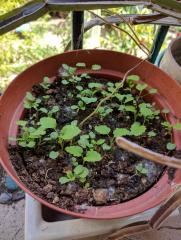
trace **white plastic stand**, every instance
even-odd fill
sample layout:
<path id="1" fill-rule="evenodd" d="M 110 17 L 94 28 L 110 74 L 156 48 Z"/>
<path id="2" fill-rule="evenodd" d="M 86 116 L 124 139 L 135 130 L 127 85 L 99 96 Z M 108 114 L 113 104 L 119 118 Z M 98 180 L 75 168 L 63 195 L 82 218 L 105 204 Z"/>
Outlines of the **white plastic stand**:
<path id="1" fill-rule="evenodd" d="M 26 195 L 25 220 L 25 240 L 80 240 L 101 240 L 103 236 L 107 235 L 109 233 L 114 230 L 120 229 L 122 227 L 133 222 L 147 220 L 151 218 L 155 211 L 158 207 L 152 209 L 140 214 L 130 217 L 112 220 L 94 220 L 74 218 L 54 211 L 48 208 L 43 206 L 31 197 Z M 179 210 L 175 210 L 169 218 L 175 217 L 179 215 Z"/>

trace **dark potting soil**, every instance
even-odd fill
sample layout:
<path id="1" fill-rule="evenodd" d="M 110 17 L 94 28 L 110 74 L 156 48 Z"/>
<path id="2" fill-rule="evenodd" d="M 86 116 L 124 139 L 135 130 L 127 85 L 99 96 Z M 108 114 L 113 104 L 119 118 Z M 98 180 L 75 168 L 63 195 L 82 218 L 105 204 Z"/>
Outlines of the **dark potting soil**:
<path id="1" fill-rule="evenodd" d="M 89 169 L 89 174 L 87 181 L 90 186 L 86 188 L 83 183 L 76 181 L 61 185 L 59 182 L 59 178 L 65 175 L 67 171 L 73 169 L 69 154 L 64 152 L 55 160 L 49 158 L 49 152 L 53 150 L 56 151 L 60 149 L 58 142 L 43 142 L 34 149 L 22 148 L 24 147 L 9 145 L 9 151 L 11 160 L 16 171 L 20 179 L 30 190 L 41 198 L 62 208 L 74 211 L 83 211 L 90 206 L 104 206 L 118 204 L 136 197 L 145 192 L 157 182 L 163 173 L 165 167 L 118 148 L 114 143 L 110 151 L 106 151 L 100 150 L 103 157 L 101 161 L 94 163 L 89 163 L 85 166 Z M 47 90 L 38 85 L 32 87 L 32 94 L 42 100 L 41 106 L 51 110 L 53 106 L 58 105 L 61 109 L 53 116 L 56 118 L 59 131 L 65 125 L 70 123 L 74 120 L 80 122 L 95 109 L 98 103 L 90 103 L 85 110 L 76 111 L 71 109 L 71 105 L 75 105 L 78 101 L 76 97 L 78 91 L 75 86 L 63 85 L 58 76 Z M 157 152 L 169 155 L 165 145 L 170 141 L 170 137 L 161 123 L 164 120 L 160 114 L 159 117 L 145 122 L 148 131 L 153 131 L 158 134 L 154 137 L 149 137 L 146 135 L 135 137 L 127 137 L 132 141 Z M 103 119 L 96 115 L 83 125 L 81 134 L 86 134 L 94 129 L 95 125 L 106 125 L 113 130 L 116 128 L 129 128 L 133 122 L 133 114 L 130 112 L 125 113 L 117 110 L 114 106 L 119 103 L 116 99 L 109 101 L 105 104 L 112 107 L 113 111 L 105 117 Z M 31 126 L 32 117 L 37 120 L 44 116 L 44 113 L 33 109 L 26 110 L 24 118 Z M 84 89 L 88 87 L 88 82 L 98 82 L 105 83 L 105 87 L 101 90 L 106 90 L 106 84 L 109 80 L 92 77 L 89 80 L 85 79 L 80 83 Z M 143 167 L 147 169 L 147 175 L 137 173 L 135 168 L 138 163 L 142 163 Z M 120 93 L 130 93 L 126 88 L 120 90 Z M 133 96 L 139 95 L 136 89 L 131 92 Z M 109 136 L 102 136 L 108 144 Z M 47 100 L 42 97 L 46 95 L 51 97 Z M 138 103 L 144 102 L 141 96 Z M 143 119 L 138 117 L 139 122 L 143 123 Z M 82 159 L 78 158 L 79 164 L 82 164 Z M 100 92 L 95 95 L 100 99 Z M 47 135 L 51 134 L 48 129 Z M 174 174 L 172 170 L 171 174 Z"/>

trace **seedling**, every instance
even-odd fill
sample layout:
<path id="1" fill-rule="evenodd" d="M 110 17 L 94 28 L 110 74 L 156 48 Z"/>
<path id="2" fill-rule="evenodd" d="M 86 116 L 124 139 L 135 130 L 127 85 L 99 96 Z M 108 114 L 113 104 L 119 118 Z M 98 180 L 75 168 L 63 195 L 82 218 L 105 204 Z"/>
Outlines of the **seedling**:
<path id="1" fill-rule="evenodd" d="M 93 163 L 98 162 L 102 159 L 102 156 L 97 151 L 91 150 L 90 151 L 89 150 L 84 158 L 84 162 L 89 162 Z"/>
<path id="2" fill-rule="evenodd" d="M 33 108 L 37 110 L 41 102 L 41 99 L 37 98 L 37 99 L 29 92 L 27 92 L 26 95 L 24 102 L 24 108 L 29 109 Z"/>
<path id="3" fill-rule="evenodd" d="M 67 152 L 75 157 L 81 157 L 83 152 L 83 149 L 79 146 L 69 146 L 65 148 L 66 152 Z"/>
<path id="4" fill-rule="evenodd" d="M 63 151 L 63 141 L 68 141 L 72 140 L 72 139 L 80 134 L 81 130 L 77 126 L 72 124 L 73 125 L 66 125 L 62 128 L 60 133 L 58 137 L 58 141 L 62 148 Z"/>
<path id="5" fill-rule="evenodd" d="M 127 78 L 127 82 L 129 87 L 131 88 L 135 86 L 136 82 L 138 82 L 140 79 L 141 78 L 137 75 L 129 75 Z"/>
<path id="6" fill-rule="evenodd" d="M 49 158 L 54 159 L 55 159 L 59 156 L 59 152 L 55 151 L 51 151 L 49 154 Z"/>
<path id="7" fill-rule="evenodd" d="M 113 134 L 115 138 L 120 137 L 126 136 L 130 135 L 130 131 L 128 129 L 124 128 L 116 128 L 113 132 Z"/>
<path id="8" fill-rule="evenodd" d="M 86 180 L 87 175 L 88 177 L 89 171 L 86 167 L 85 167 L 81 165 L 77 165 L 74 169 L 73 173 L 72 171 L 68 171 L 66 174 L 66 176 L 62 177 L 59 178 L 59 182 L 62 184 L 65 184 L 69 182 L 75 181 L 77 178 L 80 182 L 84 183 Z"/>
<path id="9" fill-rule="evenodd" d="M 149 133 L 148 131 L 148 136 L 151 137 L 155 137 L 157 135 L 154 131 L 150 131 Z"/>
<path id="10" fill-rule="evenodd" d="M 100 116 L 101 120 L 103 120 L 103 118 L 104 118 L 110 114 L 112 111 L 113 113 L 113 109 L 107 106 L 102 106 L 104 107 L 99 107 L 98 112 Z"/>
<path id="11" fill-rule="evenodd" d="M 43 80 L 42 84 L 41 82 L 40 85 L 41 86 L 45 89 L 47 90 L 47 88 L 48 90 L 51 85 L 50 81 L 48 77 L 44 77 Z"/>
<path id="12" fill-rule="evenodd" d="M 176 148 L 176 144 L 172 143 L 169 142 L 169 144 L 168 142 L 166 146 L 167 150 L 173 151 L 171 150 L 174 150 Z"/>
<path id="13" fill-rule="evenodd" d="M 146 130 L 146 128 L 143 124 L 142 126 L 141 123 L 137 122 L 135 122 L 131 125 L 130 134 L 137 137 L 138 136 L 140 136 L 144 134 Z"/>
<path id="14" fill-rule="evenodd" d="M 77 126 L 73 125 L 65 125 L 62 129 L 60 134 L 59 137 L 61 139 L 66 140 L 70 140 L 74 138 L 75 136 L 79 135 L 79 134 L 81 131 Z"/>
<path id="15" fill-rule="evenodd" d="M 85 110 L 86 108 L 86 106 L 84 102 L 82 101 L 78 101 L 78 105 L 72 105 L 71 108 L 73 110 L 77 110 L 77 111 L 81 110 Z"/>
<path id="16" fill-rule="evenodd" d="M 36 144 L 38 139 L 40 139 L 44 134 L 45 136 L 46 132 L 44 128 L 40 127 L 36 129 L 33 127 L 28 127 L 27 125 L 27 121 L 19 120 L 17 123 L 21 128 L 22 133 L 21 134 L 16 140 L 18 141 L 18 145 L 22 147 L 33 148 L 34 148 Z"/>
<path id="17" fill-rule="evenodd" d="M 100 126 L 95 126 L 95 131 L 100 134 L 103 135 L 108 135 L 110 133 L 111 129 L 105 125 L 98 125 Z"/>
<path id="18" fill-rule="evenodd" d="M 101 65 L 95 64 L 93 65 L 92 65 L 91 69 L 95 71 L 100 70 L 101 69 Z"/>
<path id="19" fill-rule="evenodd" d="M 78 63 L 77 62 L 76 67 L 82 68 L 85 68 L 86 66 L 86 64 L 82 62 Z"/>
<path id="20" fill-rule="evenodd" d="M 142 163 L 138 163 L 140 164 L 136 165 L 136 174 L 139 175 L 147 175 L 148 174 L 148 170 L 144 167 Z"/>

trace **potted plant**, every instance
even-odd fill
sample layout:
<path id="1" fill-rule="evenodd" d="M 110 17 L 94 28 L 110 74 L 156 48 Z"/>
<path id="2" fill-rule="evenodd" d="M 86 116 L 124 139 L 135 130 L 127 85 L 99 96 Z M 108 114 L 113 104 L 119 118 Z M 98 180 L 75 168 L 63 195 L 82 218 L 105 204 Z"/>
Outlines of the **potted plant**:
<path id="1" fill-rule="evenodd" d="M 115 138 L 122 136 L 141 145 L 159 153 L 171 155 L 176 154 L 175 148 L 179 149 L 181 145 L 180 122 L 181 112 L 178 104 L 181 99 L 181 86 L 158 68 L 146 61 L 142 61 L 134 56 L 116 52 L 103 50 L 79 50 L 61 54 L 44 60 L 30 67 L 16 78 L 9 86 L 3 95 L 0 102 L 0 156 L 2 165 L 23 190 L 42 203 L 55 210 L 78 217 L 101 219 L 118 218 L 136 214 L 151 208 L 161 203 L 173 191 L 168 179 L 167 168 L 139 157 L 121 149 L 116 145 Z M 173 177 L 173 183 L 181 183 L 181 173 L 179 169 Z"/>

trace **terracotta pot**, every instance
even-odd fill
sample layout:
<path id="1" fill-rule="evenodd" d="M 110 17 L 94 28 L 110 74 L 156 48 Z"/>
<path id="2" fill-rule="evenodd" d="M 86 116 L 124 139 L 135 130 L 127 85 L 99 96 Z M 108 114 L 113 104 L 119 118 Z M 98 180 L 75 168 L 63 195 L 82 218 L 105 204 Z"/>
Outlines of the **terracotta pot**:
<path id="1" fill-rule="evenodd" d="M 84 214 L 76 213 L 59 208 L 41 199 L 32 193 L 19 179 L 9 159 L 9 155 L 7 150 L 8 142 L 8 136 L 15 135 L 17 131 L 16 120 L 20 118 L 23 110 L 23 106 L 22 104 L 26 91 L 30 90 L 33 84 L 39 83 L 45 75 L 50 77 L 54 76 L 62 63 L 66 63 L 69 65 L 74 65 L 78 62 L 85 62 L 88 67 L 96 63 L 101 65 L 102 69 L 96 72 L 96 75 L 100 75 L 109 78 L 116 79 L 120 79 L 126 71 L 140 61 L 138 58 L 126 54 L 103 50 L 79 50 L 61 54 L 44 60 L 32 66 L 18 76 L 9 86 L 3 95 L 0 101 L 0 159 L 3 166 L 8 173 L 22 189 L 34 198 L 43 204 L 51 208 L 60 212 L 78 217 L 98 219 L 108 219 L 119 218 L 137 214 L 158 205 L 168 197 L 172 191 L 171 187 L 168 183 L 167 173 L 165 172 L 158 182 L 148 191 L 135 199 L 117 205 L 102 207 L 92 207 L 85 212 Z M 156 102 L 163 107 L 169 107 L 174 115 L 181 118 L 181 110 L 180 106 L 181 98 L 181 86 L 158 68 L 148 62 L 144 62 L 133 72 L 141 76 L 141 80 L 147 82 L 152 88 L 157 88 L 159 93 L 154 97 Z M 181 134 L 174 132 L 174 139 L 178 148 L 181 148 Z M 178 171 L 174 180 L 175 184 L 181 182 L 181 171 Z M 176 119 L 171 116 L 170 115 L 170 121 L 175 123 Z"/>

